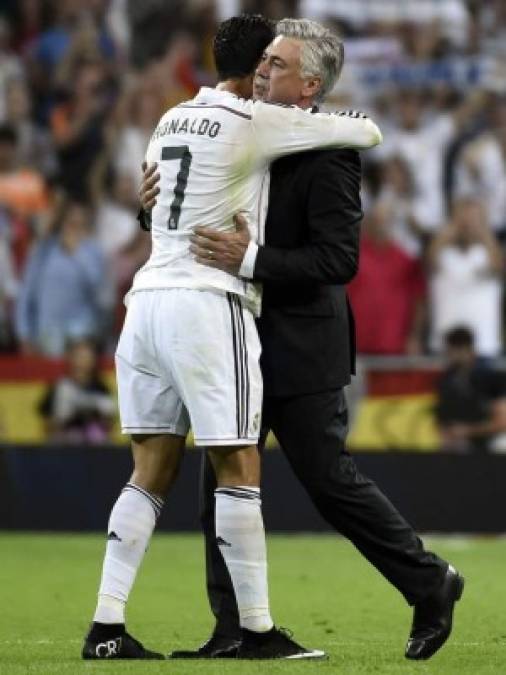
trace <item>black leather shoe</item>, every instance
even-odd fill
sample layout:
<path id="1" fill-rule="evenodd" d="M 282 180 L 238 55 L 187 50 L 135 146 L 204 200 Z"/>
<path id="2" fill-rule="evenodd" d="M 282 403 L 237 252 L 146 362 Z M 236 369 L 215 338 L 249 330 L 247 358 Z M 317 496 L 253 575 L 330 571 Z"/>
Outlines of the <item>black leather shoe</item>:
<path id="1" fill-rule="evenodd" d="M 441 648 L 451 634 L 454 605 L 461 597 L 464 587 L 464 579 L 453 567 L 449 566 L 444 581 L 437 591 L 415 605 L 412 629 L 406 647 L 405 656 L 409 659 L 417 660 L 428 659 Z"/>
<path id="2" fill-rule="evenodd" d="M 231 637 L 213 634 L 209 640 L 196 650 L 179 650 L 173 651 L 168 658 L 175 659 L 205 659 L 228 658 L 236 658 L 240 641 Z"/>

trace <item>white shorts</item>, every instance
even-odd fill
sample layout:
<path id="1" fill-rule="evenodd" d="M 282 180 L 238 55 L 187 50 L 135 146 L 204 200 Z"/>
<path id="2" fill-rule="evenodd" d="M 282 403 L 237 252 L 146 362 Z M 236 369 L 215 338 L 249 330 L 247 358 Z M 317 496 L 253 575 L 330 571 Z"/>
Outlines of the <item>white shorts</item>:
<path id="1" fill-rule="evenodd" d="M 184 289 L 158 289 L 137 292 L 131 295 L 125 321 L 116 352 L 116 367 L 122 432 L 126 434 L 175 434 L 185 436 L 192 426 L 196 446 L 255 445 L 259 435 L 262 398 L 262 379 L 259 364 L 261 348 L 253 316 L 250 311 L 242 307 L 239 297 L 230 293 Z"/>

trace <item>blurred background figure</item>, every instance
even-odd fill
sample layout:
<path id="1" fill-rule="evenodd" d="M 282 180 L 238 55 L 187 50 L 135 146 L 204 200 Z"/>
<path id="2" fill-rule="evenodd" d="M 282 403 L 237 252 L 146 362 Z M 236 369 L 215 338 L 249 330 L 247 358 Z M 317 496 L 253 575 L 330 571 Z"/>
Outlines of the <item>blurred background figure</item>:
<path id="1" fill-rule="evenodd" d="M 469 196 L 473 196 L 481 201 L 485 210 L 486 220 L 492 230 L 504 240 L 506 224 L 506 165 L 504 159 L 504 148 L 501 143 L 503 131 L 501 119 L 501 109 L 506 105 L 495 97 L 490 100 L 490 108 L 485 113 L 482 123 L 475 136 L 464 146 L 457 159 L 455 168 L 453 196 L 457 198 Z"/>
<path id="2" fill-rule="evenodd" d="M 151 240 L 148 232 L 141 229 L 137 220 L 138 204 L 138 197 L 133 176 L 128 172 L 113 172 L 105 186 L 105 193 L 98 209 L 96 219 L 96 230 L 98 242 L 104 254 L 111 284 L 112 302 L 111 312 L 106 316 L 108 340 L 105 346 L 112 352 L 115 348 L 115 337 L 120 332 L 125 314 L 124 297 L 130 287 L 134 274 L 148 259 L 151 249 Z"/>
<path id="3" fill-rule="evenodd" d="M 5 124 L 0 126 L 0 204 L 9 209 L 12 214 L 24 220 L 34 233 L 40 226 L 41 217 L 47 213 L 49 205 L 47 192 L 44 178 L 35 167 L 21 165 L 18 156 L 18 134 L 13 126 Z"/>
<path id="4" fill-rule="evenodd" d="M 115 412 L 115 404 L 111 393 L 100 376 L 98 360 L 98 353 L 95 343 L 89 339 L 83 339 L 68 341 L 65 354 L 67 374 L 49 386 L 39 406 L 39 413 L 43 417 L 47 441 L 67 443 L 103 443 L 108 441 Z"/>
<path id="5" fill-rule="evenodd" d="M 426 286 L 422 266 L 417 258 L 403 249 L 393 236 L 392 225 L 395 217 L 392 202 L 386 199 L 376 203 L 365 219 L 361 244 L 359 270 L 357 275 L 349 285 L 348 290 L 355 317 L 358 351 L 363 354 L 382 354 L 386 355 L 417 354 L 422 353 L 422 341 L 426 312 Z"/>
<path id="6" fill-rule="evenodd" d="M 110 288 L 104 255 L 91 229 L 92 213 L 87 205 L 77 202 L 69 202 L 64 205 L 50 232 L 37 243 L 33 248 L 21 282 L 16 315 L 16 331 L 24 354 L 36 353 L 60 357 L 64 352 L 67 339 L 89 336 L 99 339 L 103 338 L 103 327 L 104 313 L 110 309 Z"/>
<path id="7" fill-rule="evenodd" d="M 467 451 L 482 452 L 495 450 L 506 452 L 506 376 L 504 372 L 497 372 L 492 365 L 479 359 L 474 346 L 473 334 L 467 327 L 455 327 L 445 335 L 446 367 L 438 383 L 438 395 L 436 409 L 436 416 L 441 437 L 442 449 L 453 451 Z"/>
<path id="8" fill-rule="evenodd" d="M 19 57 L 12 50 L 12 45 L 11 26 L 8 20 L 4 17 L 0 15 L 0 120 L 4 119 L 6 108 L 6 93 L 9 82 L 15 79 L 22 77 L 24 73 L 23 69 L 23 65 Z"/>
<path id="9" fill-rule="evenodd" d="M 113 161 L 115 169 L 118 173 L 129 175 L 135 187 L 139 186 L 142 178 L 141 165 L 145 158 L 145 151 L 153 130 L 164 111 L 163 100 L 159 93 L 139 84 L 132 89 L 125 97 L 123 105 L 125 113 L 122 127 L 118 134 Z"/>
<path id="10" fill-rule="evenodd" d="M 21 79 L 10 80 L 6 92 L 6 101 L 5 122 L 12 127 L 16 133 L 17 139 L 17 163 L 23 168 L 32 167 L 47 181 L 55 178 L 58 168 L 53 139 L 49 131 L 33 120 L 32 102 L 30 92 L 26 82 Z"/>
<path id="11" fill-rule="evenodd" d="M 459 199 L 454 205 L 450 222 L 432 241 L 428 254 L 428 259 L 431 275 L 432 314 L 431 319 L 431 348 L 438 353 L 443 347 L 443 337 L 448 330 L 456 326 L 465 325 L 470 328 L 475 338 L 476 351 L 481 356 L 494 357 L 502 352 L 502 291 L 504 258 L 500 244 L 488 225 L 485 210 L 481 202 L 471 197 Z"/>
<path id="12" fill-rule="evenodd" d="M 11 227 L 10 219 L 6 210 L 0 207 L 0 268 L 1 272 L 0 277 L 0 352 L 11 351 L 14 346 L 14 337 L 12 333 L 12 316 L 17 289 L 17 283 L 11 251 L 10 233 Z"/>
<path id="13" fill-rule="evenodd" d="M 18 275 L 22 272 L 32 243 L 38 236 L 43 228 L 49 212 L 50 198 L 44 178 L 36 167 L 29 164 L 23 165 L 19 159 L 19 140 L 18 133 L 13 126 L 6 124 L 0 124 L 0 206 L 4 214 L 4 233 L 3 240 L 9 250 L 5 252 L 4 261 L 11 260 Z M 12 273 L 12 269 L 7 268 L 0 270 L 0 276 L 9 277 Z"/>
<path id="14" fill-rule="evenodd" d="M 398 155 L 393 155 L 382 165 L 379 177 L 379 189 L 375 201 L 388 207 L 389 225 L 392 237 L 401 248 L 410 255 L 420 259 L 426 240 L 425 235 L 416 217 L 415 188 L 412 172 L 406 161 Z"/>
<path id="15" fill-rule="evenodd" d="M 103 155 L 106 151 L 108 138 L 107 113 L 109 101 L 107 96 L 104 69 L 100 63 L 85 63 L 80 65 L 74 75 L 75 79 L 72 85 L 65 94 L 62 102 L 54 107 L 51 116 L 51 127 L 57 150 L 60 170 L 58 181 L 65 192 L 75 199 L 88 200 L 94 196 L 97 182 L 101 179 L 103 169 Z"/>
<path id="16" fill-rule="evenodd" d="M 393 126 L 383 149 L 385 155 L 397 155 L 405 162 L 414 181 L 415 212 L 422 229 L 429 233 L 440 227 L 444 219 L 445 208 L 443 187 L 444 154 L 456 130 L 453 118 L 450 114 L 438 113 L 432 109 L 432 116 L 427 110 L 427 102 L 421 92 L 403 91 L 398 94 L 393 111 Z"/>
<path id="17" fill-rule="evenodd" d="M 506 14 L 503 1 L 481 3 L 474 0 L 405 1 L 337 0 L 153 0 L 4 0 L 0 5 L 0 350 L 15 357 L 30 354 L 53 359 L 62 355 L 68 336 L 89 334 L 98 340 L 100 354 L 113 355 L 125 312 L 123 298 L 136 272 L 149 256 L 150 238 L 135 223 L 142 162 L 150 136 L 164 111 L 216 82 L 211 45 L 219 21 L 241 12 L 262 12 L 274 20 L 289 16 L 313 18 L 335 28 L 344 39 L 346 58 L 342 75 L 324 110 L 356 108 L 372 116 L 382 128 L 385 143 L 362 156 L 364 225 L 359 274 L 349 288 L 355 313 L 364 392 L 370 368 L 432 371 L 444 350 L 444 334 L 459 324 L 472 329 L 478 355 L 499 360 L 504 356 L 503 251 L 506 237 Z M 65 203 L 70 224 L 59 227 L 68 218 L 59 211 Z"/>

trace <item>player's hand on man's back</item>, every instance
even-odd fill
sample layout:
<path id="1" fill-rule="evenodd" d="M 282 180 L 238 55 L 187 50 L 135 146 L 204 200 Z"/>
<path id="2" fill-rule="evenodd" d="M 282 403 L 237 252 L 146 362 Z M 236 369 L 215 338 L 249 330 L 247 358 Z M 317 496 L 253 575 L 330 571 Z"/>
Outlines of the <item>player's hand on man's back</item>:
<path id="1" fill-rule="evenodd" d="M 250 235 L 246 218 L 239 213 L 233 218 L 236 225 L 236 232 L 221 232 L 199 227 L 195 227 L 195 233 L 191 238 L 190 250 L 195 256 L 198 263 L 223 270 L 236 275 L 239 271 L 250 240 Z M 160 176 L 156 162 L 149 166 L 145 161 L 142 165 L 143 175 L 139 195 L 141 206 L 145 211 L 149 211 L 156 205 L 156 198 L 160 191 L 158 185 Z"/>
<path id="2" fill-rule="evenodd" d="M 156 162 L 149 166 L 145 160 L 142 164 L 143 176 L 139 193 L 139 197 L 142 208 L 146 211 L 150 211 L 156 204 L 156 198 L 160 191 L 158 184 L 160 179 L 160 175 L 157 171 L 158 166 Z"/>

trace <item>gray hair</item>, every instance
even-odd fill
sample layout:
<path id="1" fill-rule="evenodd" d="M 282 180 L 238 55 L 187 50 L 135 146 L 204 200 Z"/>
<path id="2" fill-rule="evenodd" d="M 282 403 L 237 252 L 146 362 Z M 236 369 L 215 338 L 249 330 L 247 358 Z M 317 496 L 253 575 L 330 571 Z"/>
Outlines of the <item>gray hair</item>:
<path id="1" fill-rule="evenodd" d="M 344 60 L 344 47 L 342 41 L 334 33 L 317 22 L 306 19 L 291 19 L 287 18 L 279 21 L 276 28 L 277 35 L 302 41 L 301 60 L 301 77 L 319 77 L 321 81 L 321 87 L 315 98 L 320 102 L 332 90 L 340 75 Z"/>

